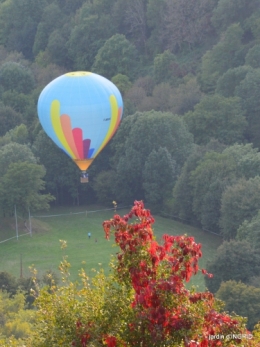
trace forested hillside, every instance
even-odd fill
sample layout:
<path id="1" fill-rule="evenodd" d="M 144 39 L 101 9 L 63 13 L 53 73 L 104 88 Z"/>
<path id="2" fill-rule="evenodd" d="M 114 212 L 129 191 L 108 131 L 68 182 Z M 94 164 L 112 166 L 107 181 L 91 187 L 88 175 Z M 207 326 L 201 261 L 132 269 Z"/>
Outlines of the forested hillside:
<path id="1" fill-rule="evenodd" d="M 30 206 L 32 210 L 46 207 L 54 195 L 56 204 L 78 204 L 97 201 L 104 204 L 115 200 L 123 203 L 142 198 L 152 207 L 201 226 L 205 229 L 218 233 L 222 232 L 226 240 L 236 237 L 237 231 L 244 221 L 243 230 L 249 228 L 251 219 L 256 218 L 260 206 L 259 193 L 260 155 L 258 151 L 260 144 L 260 98 L 260 15 L 259 0 L 242 1 L 226 0 L 95 0 L 91 1 L 39 0 L 2 0 L 0 6 L 1 27 L 0 32 L 0 167 L 1 211 L 7 216 L 16 204 L 24 211 Z M 43 133 L 37 117 L 37 99 L 44 86 L 62 73 L 75 70 L 85 70 L 98 73 L 112 80 L 119 87 L 124 99 L 124 113 L 123 120 L 117 133 L 89 170 L 90 180 L 89 185 L 80 185 L 78 169 Z"/>

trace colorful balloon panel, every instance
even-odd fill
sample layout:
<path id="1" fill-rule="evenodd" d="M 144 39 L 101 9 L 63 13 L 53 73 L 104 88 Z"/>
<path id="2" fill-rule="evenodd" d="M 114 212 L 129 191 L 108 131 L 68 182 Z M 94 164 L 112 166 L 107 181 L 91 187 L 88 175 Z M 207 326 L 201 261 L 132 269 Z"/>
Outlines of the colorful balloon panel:
<path id="1" fill-rule="evenodd" d="M 121 94 L 114 84 L 102 76 L 89 72 L 73 72 L 60 76 L 54 80 L 45 87 L 40 95 L 38 102 L 38 114 L 41 125 L 49 137 L 74 160 L 81 170 L 86 170 L 93 160 L 100 152 L 110 140 L 118 127 L 122 117 L 123 105 Z"/>

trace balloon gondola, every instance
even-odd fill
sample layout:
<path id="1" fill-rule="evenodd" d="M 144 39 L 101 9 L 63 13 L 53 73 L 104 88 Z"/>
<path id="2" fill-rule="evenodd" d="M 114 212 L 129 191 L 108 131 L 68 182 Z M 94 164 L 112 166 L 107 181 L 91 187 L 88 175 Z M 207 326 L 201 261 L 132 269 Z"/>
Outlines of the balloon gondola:
<path id="1" fill-rule="evenodd" d="M 72 158 L 81 171 L 81 182 L 84 183 L 88 182 L 88 177 L 87 170 L 93 161 L 106 145 L 113 136 L 118 127 L 122 117 L 123 107 L 123 103 L 121 95 L 117 87 L 111 82 L 105 78 L 97 74 L 83 71 L 67 73 L 55 79 L 46 86 L 42 91 L 39 97 L 38 104 L 38 114 L 40 122 L 44 130 L 57 146 L 63 150 L 68 156 Z"/>

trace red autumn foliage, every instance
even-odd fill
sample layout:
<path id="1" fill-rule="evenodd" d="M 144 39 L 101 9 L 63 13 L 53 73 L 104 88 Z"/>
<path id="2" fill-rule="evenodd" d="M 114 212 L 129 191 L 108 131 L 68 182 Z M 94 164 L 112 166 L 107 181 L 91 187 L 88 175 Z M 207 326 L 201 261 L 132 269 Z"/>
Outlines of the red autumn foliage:
<path id="1" fill-rule="evenodd" d="M 108 347 L 116 347 L 116 338 L 112 336 L 107 336 L 105 339 L 105 343 L 106 343 Z"/>
<path id="2" fill-rule="evenodd" d="M 135 291 L 131 305 L 135 318 L 127 324 L 126 337 L 127 341 L 124 340 L 124 336 L 120 336 L 120 343 L 116 334 L 107 333 L 103 335 L 102 341 L 109 347 L 124 346 L 162 346 L 164 341 L 169 341 L 169 339 L 186 347 L 196 347 L 239 346 L 242 340 L 230 341 L 212 338 L 211 337 L 221 334 L 225 337 L 229 334 L 248 334 L 242 323 L 226 314 L 218 312 L 213 294 L 209 292 L 194 293 L 186 289 L 185 284 L 194 275 L 200 271 L 207 276 L 212 277 L 205 269 L 199 270 L 198 261 L 202 255 L 201 244 L 196 244 L 193 237 L 164 235 L 162 245 L 158 244 L 153 234 L 152 226 L 154 219 L 141 201 L 135 201 L 134 205 L 129 214 L 122 217 L 115 215 L 113 219 L 104 222 L 103 226 L 107 240 L 113 229 L 116 243 L 122 251 L 117 255 L 117 263 L 116 274 L 118 283 L 123 283 Z M 86 328 L 81 337 L 81 347 L 87 346 L 87 342 L 91 337 Z M 255 346 L 251 340 L 245 340 L 243 346 Z M 129 219 L 135 217 L 135 223 L 129 223 Z"/>

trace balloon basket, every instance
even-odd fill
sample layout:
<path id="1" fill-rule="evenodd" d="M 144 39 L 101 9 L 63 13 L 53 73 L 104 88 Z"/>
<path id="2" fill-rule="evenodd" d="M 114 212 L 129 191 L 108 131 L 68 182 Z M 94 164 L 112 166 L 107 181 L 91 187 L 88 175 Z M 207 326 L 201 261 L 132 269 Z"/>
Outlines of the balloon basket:
<path id="1" fill-rule="evenodd" d="M 80 178 L 80 183 L 88 183 L 88 173 L 87 175 L 86 171 L 82 171 Z"/>
<path id="2" fill-rule="evenodd" d="M 81 177 L 80 180 L 81 183 L 88 183 L 89 182 L 88 178 Z"/>

